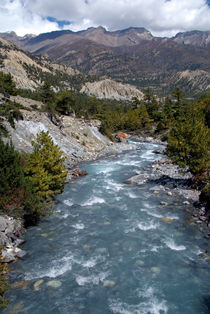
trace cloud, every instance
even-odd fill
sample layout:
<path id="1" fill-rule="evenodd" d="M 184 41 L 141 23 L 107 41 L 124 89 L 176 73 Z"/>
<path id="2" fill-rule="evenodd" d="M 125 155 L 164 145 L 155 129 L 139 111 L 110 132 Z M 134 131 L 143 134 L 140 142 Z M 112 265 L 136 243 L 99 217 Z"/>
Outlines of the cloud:
<path id="1" fill-rule="evenodd" d="M 205 0 L 115 0 L 61 0 L 57 1 L 51 0 L 0 0 L 0 31 L 5 31 L 14 30 L 20 35 L 27 33 L 38 33 L 61 29 L 81 30 L 91 26 L 97 26 L 101 25 L 105 27 L 109 30 L 114 30 L 126 28 L 131 26 L 138 27 L 144 27 L 151 31 L 155 35 L 163 36 L 167 35 L 170 36 L 180 31 L 197 29 L 202 30 L 210 30 L 210 8 Z M 57 21 L 69 21 L 71 24 L 60 23 Z M 54 17 L 50 19 L 46 17 Z"/>
<path id="2" fill-rule="evenodd" d="M 46 18 L 41 15 L 32 12 L 25 7 L 23 2 L 19 0 L 7 1 L 9 0 L 0 0 L 0 31 L 2 32 L 11 31 L 15 31 L 19 35 L 23 35 L 31 33 L 37 34 L 43 32 L 47 32 L 58 29 L 58 24 L 55 22 L 51 22 Z"/>

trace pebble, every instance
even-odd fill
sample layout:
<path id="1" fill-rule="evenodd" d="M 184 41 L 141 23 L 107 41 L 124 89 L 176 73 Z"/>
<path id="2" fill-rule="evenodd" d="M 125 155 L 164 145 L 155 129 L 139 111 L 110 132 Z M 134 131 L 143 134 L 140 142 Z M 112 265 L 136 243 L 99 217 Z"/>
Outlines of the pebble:
<path id="1" fill-rule="evenodd" d="M 169 191 L 167 194 L 167 195 L 172 196 L 172 192 Z"/>
<path id="2" fill-rule="evenodd" d="M 160 273 L 160 268 L 158 267 L 151 267 L 151 271 L 155 273 Z"/>
<path id="3" fill-rule="evenodd" d="M 144 265 L 144 261 L 140 260 L 137 260 L 136 263 L 136 265 L 143 266 Z"/>
<path id="4" fill-rule="evenodd" d="M 168 205 L 168 203 L 163 201 L 161 201 L 160 204 L 166 206 Z"/>
<path id="5" fill-rule="evenodd" d="M 17 282 L 10 285 L 10 288 L 15 289 L 19 289 L 24 288 L 30 284 L 32 282 L 30 281 L 20 281 L 22 282 Z"/>
<path id="6" fill-rule="evenodd" d="M 116 282 L 115 284 L 115 281 L 111 280 L 106 280 L 105 282 L 104 280 L 103 286 L 106 287 L 111 287 L 115 286 Z"/>
<path id="7" fill-rule="evenodd" d="M 165 222 L 171 223 L 173 220 L 167 217 L 162 217 L 161 220 Z"/>
<path id="8" fill-rule="evenodd" d="M 42 233 L 41 236 L 43 237 L 47 237 L 49 235 L 46 233 Z"/>
<path id="9" fill-rule="evenodd" d="M 41 279 L 42 280 L 38 280 L 38 281 L 34 283 L 33 288 L 34 286 L 34 291 L 39 291 L 40 287 L 40 285 L 45 281 Z"/>
<path id="10" fill-rule="evenodd" d="M 188 201 L 184 201 L 183 204 L 185 205 L 189 205 L 191 203 Z"/>
<path id="11" fill-rule="evenodd" d="M 84 247 L 82 248 L 86 249 L 90 249 L 90 245 L 86 244 L 82 246 Z"/>
<path id="12" fill-rule="evenodd" d="M 45 284 L 49 287 L 54 288 L 59 288 L 61 286 L 61 282 L 57 280 L 50 280 L 52 281 L 49 281 Z"/>
<path id="13" fill-rule="evenodd" d="M 11 314 L 15 313 L 13 314 L 15 314 L 19 312 L 23 307 L 23 302 L 18 302 L 20 303 L 15 304 L 11 310 L 10 311 Z"/>

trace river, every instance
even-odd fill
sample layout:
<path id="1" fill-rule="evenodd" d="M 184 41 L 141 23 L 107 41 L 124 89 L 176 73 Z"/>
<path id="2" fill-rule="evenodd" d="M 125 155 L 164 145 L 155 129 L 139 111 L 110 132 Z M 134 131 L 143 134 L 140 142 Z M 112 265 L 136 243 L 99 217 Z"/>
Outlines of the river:
<path id="1" fill-rule="evenodd" d="M 11 276 L 15 282 L 27 282 L 17 289 L 10 289 L 9 293 L 10 303 L 8 309 L 1 312 L 6 313 L 19 313 L 42 314 L 46 313 L 95 314 L 121 313 L 126 314 L 161 314 L 165 313 L 174 314 L 207 314 L 209 310 L 210 288 L 209 263 L 199 254 L 207 249 L 207 240 L 200 231 L 199 226 L 185 221 L 191 216 L 183 210 L 192 208 L 192 204 L 184 205 L 185 198 L 178 196 L 172 195 L 166 191 L 156 191 L 152 182 L 138 186 L 131 186 L 123 183 L 128 179 L 162 156 L 152 152 L 161 146 L 153 144 L 136 142 L 138 149 L 131 150 L 115 156 L 98 160 L 81 166 L 88 171 L 88 176 L 66 185 L 64 193 L 57 197 L 53 215 L 45 218 L 38 226 L 29 228 L 26 234 L 26 242 L 22 247 L 28 252 L 28 256 L 15 264 Z"/>

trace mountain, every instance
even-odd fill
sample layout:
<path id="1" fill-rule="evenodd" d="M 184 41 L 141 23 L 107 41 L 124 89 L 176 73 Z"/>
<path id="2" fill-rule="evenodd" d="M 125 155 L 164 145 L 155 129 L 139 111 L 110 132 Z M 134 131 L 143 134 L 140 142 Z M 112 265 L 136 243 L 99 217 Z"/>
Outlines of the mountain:
<path id="1" fill-rule="evenodd" d="M 180 44 L 190 45 L 193 46 L 205 48 L 210 49 L 210 31 L 195 31 L 197 30 L 193 31 L 178 33 L 175 37 L 171 38 L 174 39 L 172 40 Z"/>
<path id="2" fill-rule="evenodd" d="M 192 44 L 188 45 L 177 42 L 180 35 L 175 39 L 153 37 L 151 33 L 143 28 L 132 28 L 111 32 L 107 31 L 102 26 L 97 28 L 90 28 L 84 31 L 74 32 L 67 30 L 41 34 L 35 37 L 27 38 L 22 38 L 12 35 L 10 39 L 23 49 L 35 54 L 43 55 L 48 57 L 54 62 L 71 67 L 87 75 L 108 76 L 118 81 L 134 85 L 141 89 L 149 86 L 158 94 L 167 94 L 176 87 L 180 87 L 186 94 L 191 95 L 210 91 L 210 82 L 209 78 L 210 68 L 210 51 L 205 47 L 198 47 Z M 8 38 L 8 33 L 0 35 Z"/>
<path id="3" fill-rule="evenodd" d="M 61 81 L 65 79 L 66 81 L 62 83 L 70 86 L 70 82 L 67 81 L 73 76 L 77 75 L 78 71 L 66 66 L 55 64 L 43 57 L 38 56 L 34 56 L 30 54 L 26 53 L 13 44 L 4 39 L 0 38 L 0 71 L 11 74 L 16 84 L 16 88 L 29 89 L 33 90 L 41 84 L 41 80 L 48 77 L 54 77 L 59 76 Z"/>
<path id="4" fill-rule="evenodd" d="M 62 87 L 68 88 L 80 91 L 89 95 L 93 95 L 99 98 L 115 99 L 120 100 L 130 100 L 134 97 L 143 98 L 143 93 L 136 88 L 136 87 L 120 83 L 113 80 L 93 77 L 86 77 L 76 70 L 75 70 L 70 67 L 50 62 L 49 60 L 44 57 L 32 55 L 23 51 L 13 44 L 0 37 L 0 71 L 11 74 L 16 84 L 17 88 L 28 89 L 33 90 L 40 86 L 42 80 L 46 79 L 50 81 L 55 90 L 58 90 Z"/>

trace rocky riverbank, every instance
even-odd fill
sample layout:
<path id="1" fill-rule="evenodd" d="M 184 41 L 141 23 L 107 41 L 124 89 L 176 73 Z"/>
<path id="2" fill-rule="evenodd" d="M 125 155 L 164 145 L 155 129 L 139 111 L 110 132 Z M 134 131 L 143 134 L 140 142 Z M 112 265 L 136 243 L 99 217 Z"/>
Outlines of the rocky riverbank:
<path id="1" fill-rule="evenodd" d="M 200 225 L 204 223 L 204 228 L 200 227 L 205 233 L 205 237 L 210 238 L 210 223 L 208 215 L 207 210 L 200 202 L 199 198 L 201 193 L 199 190 L 192 188 L 192 174 L 188 172 L 173 164 L 171 160 L 164 155 L 163 158 L 159 159 L 152 164 L 145 168 L 141 172 L 130 178 L 124 182 L 127 184 L 140 186 L 146 183 L 151 183 L 156 184 L 155 189 L 153 186 L 154 193 L 158 193 L 165 192 L 170 196 L 182 197 L 185 199 L 182 204 L 187 205 L 194 204 L 194 210 L 191 212 L 189 211 L 192 217 L 191 222 Z M 165 147 L 165 143 L 162 143 L 160 140 L 149 137 L 143 140 L 145 142 L 163 145 L 161 149 L 155 150 L 154 153 L 159 154 L 164 154 Z M 142 138 L 138 138 L 138 140 L 142 140 Z"/>
<path id="2" fill-rule="evenodd" d="M 2 254 L 2 256 L 4 260 L 4 262 L 11 262 L 15 260 L 17 258 L 23 258 L 27 253 L 23 250 L 18 247 L 20 245 L 24 242 L 23 235 L 26 231 L 23 225 L 23 223 L 22 219 L 13 218 L 6 215 L 0 215 L 0 247 L 3 247 Z"/>

